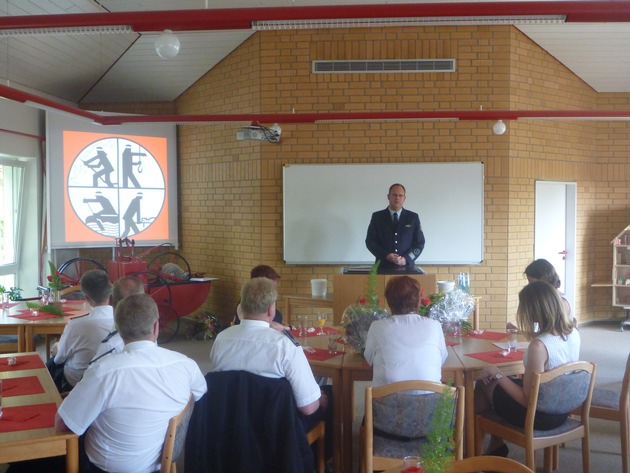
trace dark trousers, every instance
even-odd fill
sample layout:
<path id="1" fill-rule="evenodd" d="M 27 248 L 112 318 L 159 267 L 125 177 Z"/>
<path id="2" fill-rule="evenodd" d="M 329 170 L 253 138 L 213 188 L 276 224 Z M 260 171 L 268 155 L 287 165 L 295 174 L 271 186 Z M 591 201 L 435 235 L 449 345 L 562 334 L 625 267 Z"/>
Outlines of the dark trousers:
<path id="1" fill-rule="evenodd" d="M 54 362 L 54 358 L 50 358 L 46 363 L 46 366 L 59 392 L 68 392 L 74 388 L 70 384 L 65 377 L 64 373 L 64 369 L 65 363 L 57 364 Z"/>
<path id="2" fill-rule="evenodd" d="M 325 385 L 320 387 L 328 399 L 328 404 L 326 409 L 319 408 L 316 412 L 310 415 L 300 415 L 305 431 L 307 432 L 313 428 L 316 424 L 322 420 L 325 420 L 325 458 L 328 459 L 332 458 L 332 442 L 333 410 L 332 387 L 331 385 Z M 313 446 L 313 453 L 315 459 L 316 457 L 316 446 Z"/>

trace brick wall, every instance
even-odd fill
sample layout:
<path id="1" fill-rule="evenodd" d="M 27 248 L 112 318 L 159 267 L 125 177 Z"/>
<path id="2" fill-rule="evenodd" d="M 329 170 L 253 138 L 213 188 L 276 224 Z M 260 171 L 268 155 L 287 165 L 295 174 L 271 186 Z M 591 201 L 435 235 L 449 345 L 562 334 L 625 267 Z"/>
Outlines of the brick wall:
<path id="1" fill-rule="evenodd" d="M 490 121 L 282 124 L 282 143 L 236 142 L 236 125 L 179 126 L 179 157 L 180 237 L 182 252 L 194 269 L 218 277 L 207 306 L 226 322 L 233 316 L 239 289 L 252 266 L 262 263 L 273 265 L 282 275 L 280 294 L 310 292 L 310 278 L 331 278 L 341 267 L 285 265 L 282 258 L 282 166 L 294 163 L 346 163 L 484 161 L 485 165 L 485 258 L 479 266 L 424 266 L 440 279 L 452 279 L 459 271 L 470 271 L 474 294 L 482 296 L 481 317 L 483 327 L 499 329 L 514 316 L 524 267 L 533 259 L 535 180 L 575 181 L 578 187 L 577 282 L 575 313 L 583 320 L 623 315 L 610 307 L 610 289 L 591 289 L 592 281 L 610 278 L 611 258 L 610 240 L 628 223 L 628 189 L 625 180 L 630 132 L 625 122 L 610 123 L 520 120 L 507 122 L 508 131 L 500 137 L 492 134 Z M 630 94 L 598 94 L 512 26 L 466 27 L 391 28 L 266 32 L 255 34 L 175 101 L 176 113 L 268 113 L 403 110 L 460 110 L 629 108 Z M 312 60 L 355 59 L 407 59 L 456 58 L 458 71 L 452 73 L 406 74 L 311 74 Z M 374 189 L 383 194 L 383 208 L 387 189 Z M 413 183 L 407 183 L 408 193 L 413 193 Z"/>

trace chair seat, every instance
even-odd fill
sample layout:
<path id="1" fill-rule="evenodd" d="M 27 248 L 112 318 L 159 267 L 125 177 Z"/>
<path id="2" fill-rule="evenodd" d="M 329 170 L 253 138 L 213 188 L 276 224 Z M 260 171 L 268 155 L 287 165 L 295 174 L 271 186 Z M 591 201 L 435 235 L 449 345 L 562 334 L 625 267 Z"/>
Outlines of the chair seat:
<path id="1" fill-rule="evenodd" d="M 620 392 L 613 390 L 598 388 L 594 388 L 592 397 L 591 406 L 594 407 L 601 407 L 613 409 L 618 410 L 619 408 Z"/>
<path id="2" fill-rule="evenodd" d="M 562 425 L 554 429 L 548 430 L 533 430 L 533 437 L 536 438 L 551 437 L 563 434 L 578 428 L 581 424 L 581 422 L 569 417 Z M 498 424 L 508 427 L 513 430 L 522 434 L 524 434 L 524 428 L 517 427 L 501 418 L 494 410 L 490 410 L 480 414 L 481 416 Z"/>
<path id="3" fill-rule="evenodd" d="M 400 459 L 406 456 L 422 456 L 422 446 L 427 443 L 426 438 L 410 440 L 406 441 L 390 439 L 381 437 L 375 434 L 373 437 L 373 454 L 376 456 Z"/>

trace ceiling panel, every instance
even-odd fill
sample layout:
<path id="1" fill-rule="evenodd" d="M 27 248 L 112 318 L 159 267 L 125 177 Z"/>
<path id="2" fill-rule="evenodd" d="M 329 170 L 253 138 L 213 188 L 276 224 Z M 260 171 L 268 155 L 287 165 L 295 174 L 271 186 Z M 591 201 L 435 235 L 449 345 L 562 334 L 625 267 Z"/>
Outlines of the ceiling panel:
<path id="1" fill-rule="evenodd" d="M 172 101 L 254 33 L 248 29 L 235 31 L 178 32 L 182 49 L 176 58 L 169 60 L 159 59 L 153 48 L 154 33 L 103 34 L 74 36 L 24 36 L 0 37 L 0 83 L 24 90 L 33 91 L 70 103 L 98 103 L 138 101 Z M 630 92 L 630 23 L 570 23 L 562 25 L 536 25 L 518 26 L 524 33 L 599 92 Z M 107 13 L 224 8 L 317 6 L 323 8 L 333 5 L 380 5 L 390 3 L 441 3 L 447 8 L 454 3 L 485 3 L 478 0 L 396 0 L 392 2 L 383 0 L 225 0 L 0 0 L 0 16 L 35 15 L 74 13 Z"/>

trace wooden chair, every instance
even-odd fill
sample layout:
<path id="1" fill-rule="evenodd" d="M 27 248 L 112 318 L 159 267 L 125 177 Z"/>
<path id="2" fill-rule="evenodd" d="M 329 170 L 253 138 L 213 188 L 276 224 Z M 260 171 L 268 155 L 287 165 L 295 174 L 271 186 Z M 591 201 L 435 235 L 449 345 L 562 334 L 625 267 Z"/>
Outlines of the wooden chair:
<path id="1" fill-rule="evenodd" d="M 629 473 L 629 464 L 630 442 L 629 434 L 630 422 L 630 354 L 627 361 L 620 392 L 613 390 L 603 389 L 595 387 L 593 390 L 590 412 L 590 417 L 595 418 L 619 422 L 620 426 L 621 453 L 622 459 L 622 473 Z M 579 412 L 573 412 L 579 416 Z"/>
<path id="2" fill-rule="evenodd" d="M 534 375 L 530 391 L 524 428 L 517 428 L 503 420 L 493 411 L 477 414 L 476 419 L 475 450 L 477 455 L 481 454 L 484 433 L 489 433 L 522 447 L 526 452 L 526 465 L 535 472 L 535 450 L 544 448 L 544 468 L 546 473 L 558 468 L 558 445 L 576 439 L 582 439 L 583 473 L 590 473 L 589 413 L 595 377 L 596 365 L 590 362 L 580 361 L 565 364 L 547 372 Z M 579 408 L 582 417 L 579 421 L 570 417 L 558 428 L 548 431 L 534 430 L 534 419 L 537 408 L 554 415 L 572 411 Z"/>
<path id="3" fill-rule="evenodd" d="M 307 440 L 310 446 L 317 442 L 317 456 L 315 459 L 315 464 L 317 473 L 325 473 L 326 460 L 325 455 L 325 421 L 320 421 L 306 433 Z"/>
<path id="4" fill-rule="evenodd" d="M 194 398 L 191 396 L 185 408 L 177 415 L 171 418 L 168 425 L 163 448 L 160 473 L 176 473 L 176 461 L 183 450 L 189 421 L 195 404 Z"/>
<path id="5" fill-rule="evenodd" d="M 532 469 L 514 460 L 507 458 L 492 456 L 478 456 L 467 458 L 463 460 L 455 461 L 447 473 L 475 473 L 489 471 L 500 473 L 535 473 Z"/>
<path id="6" fill-rule="evenodd" d="M 374 408 L 373 401 L 408 391 L 418 390 L 441 394 L 446 390 L 454 398 L 455 430 L 455 459 L 463 459 L 464 386 L 450 387 L 440 383 L 417 380 L 412 380 L 393 383 L 378 387 L 367 386 L 365 396 L 365 414 L 364 425 L 361 430 L 361 471 L 371 473 L 376 470 L 385 470 L 399 465 L 402 457 L 411 453 L 382 456 L 374 454 Z M 428 426 L 428 419 L 437 398 L 435 395 L 406 395 L 406 400 L 399 404 L 407 407 L 410 412 L 400 414 L 410 419 L 413 415 L 421 417 L 414 423 L 419 429 L 418 433 L 424 436 L 423 430 Z M 408 442 L 407 448 L 414 448 L 413 454 L 417 454 L 420 447 L 420 440 L 414 439 Z M 400 442 L 395 440 L 395 449 L 400 448 Z M 389 398 L 396 403 L 396 398 Z M 391 409 L 388 405 L 385 409 Z"/>

